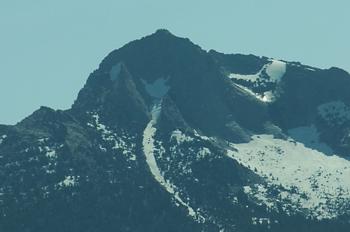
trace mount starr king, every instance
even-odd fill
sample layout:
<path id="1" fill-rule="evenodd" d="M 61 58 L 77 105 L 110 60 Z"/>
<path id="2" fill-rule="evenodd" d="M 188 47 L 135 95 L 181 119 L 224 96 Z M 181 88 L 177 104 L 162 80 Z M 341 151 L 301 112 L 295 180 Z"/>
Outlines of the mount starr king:
<path id="1" fill-rule="evenodd" d="M 321 69 L 301 64 L 252 55 L 228 54 L 203 50 L 188 39 L 176 37 L 166 30 L 159 30 L 153 34 L 132 42 L 110 53 L 91 74 L 71 108 L 67 110 L 58 110 L 42 107 L 16 125 L 0 125 L 0 231 L 7 232 L 73 231 L 96 232 L 122 231 L 129 232 L 229 232 L 233 231 L 250 232 L 272 231 L 279 232 L 309 232 L 350 231 L 350 74 L 338 68 Z"/>

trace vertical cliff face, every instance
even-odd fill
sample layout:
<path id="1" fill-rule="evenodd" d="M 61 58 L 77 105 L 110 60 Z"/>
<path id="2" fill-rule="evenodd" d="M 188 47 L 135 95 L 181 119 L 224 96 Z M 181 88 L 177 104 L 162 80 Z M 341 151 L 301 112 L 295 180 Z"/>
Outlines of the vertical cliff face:
<path id="1" fill-rule="evenodd" d="M 211 231 L 347 231 L 349 218 L 350 179 L 350 91 L 350 74 L 336 68 L 324 70 L 297 63 L 241 54 L 226 55 L 215 51 L 206 52 L 187 39 L 176 37 L 164 29 L 131 43 L 110 53 L 90 76 L 71 109 L 63 111 L 42 107 L 15 126 L 0 126 L 0 231 Z"/>

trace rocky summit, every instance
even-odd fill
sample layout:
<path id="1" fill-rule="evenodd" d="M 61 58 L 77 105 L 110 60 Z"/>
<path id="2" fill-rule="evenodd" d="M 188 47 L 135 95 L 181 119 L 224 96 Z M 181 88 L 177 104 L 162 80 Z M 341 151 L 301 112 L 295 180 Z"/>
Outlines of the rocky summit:
<path id="1" fill-rule="evenodd" d="M 111 52 L 90 75 L 71 108 L 65 111 L 42 107 L 16 125 L 0 125 L 0 232 L 182 232 L 282 232 L 348 232 L 350 227 L 350 74 L 339 68 L 322 69 L 293 62 L 251 55 L 225 54 L 213 50 L 205 51 L 187 39 L 177 37 L 163 29 Z"/>

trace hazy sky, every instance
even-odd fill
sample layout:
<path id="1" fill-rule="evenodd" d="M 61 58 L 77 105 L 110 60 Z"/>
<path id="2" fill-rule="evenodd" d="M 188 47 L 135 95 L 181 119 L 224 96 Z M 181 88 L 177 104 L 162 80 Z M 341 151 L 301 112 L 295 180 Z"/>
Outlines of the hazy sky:
<path id="1" fill-rule="evenodd" d="M 94 0 L 0 0 L 0 124 L 14 124 L 43 105 L 58 109 L 65 109 L 70 107 L 89 74 L 109 52 L 132 40 L 154 32 L 157 28 L 166 28 L 176 35 L 190 38 L 194 42 L 206 49 L 212 48 L 225 53 L 249 53 L 299 62 L 324 68 L 335 66 L 350 70 L 350 25 L 350 0 L 220 0 L 216 1 L 202 0 L 147 0 Z"/>

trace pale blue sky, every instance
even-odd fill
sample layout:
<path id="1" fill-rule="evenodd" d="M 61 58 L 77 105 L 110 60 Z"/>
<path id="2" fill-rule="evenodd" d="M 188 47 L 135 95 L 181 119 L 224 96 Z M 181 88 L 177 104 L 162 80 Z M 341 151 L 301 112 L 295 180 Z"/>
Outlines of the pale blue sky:
<path id="1" fill-rule="evenodd" d="M 188 37 L 194 42 L 206 49 L 212 48 L 225 53 L 249 53 L 299 62 L 324 68 L 335 66 L 350 70 L 350 32 L 349 28 L 350 18 L 350 0 L 220 0 L 216 1 L 202 0 L 147 0 L 95 0 L 0 0 L 0 123 L 9 124 L 16 123 L 42 105 L 46 105 L 55 109 L 65 109 L 70 107 L 89 74 L 109 52 L 132 40 L 154 32 L 157 28 L 166 28 L 178 36 Z"/>

